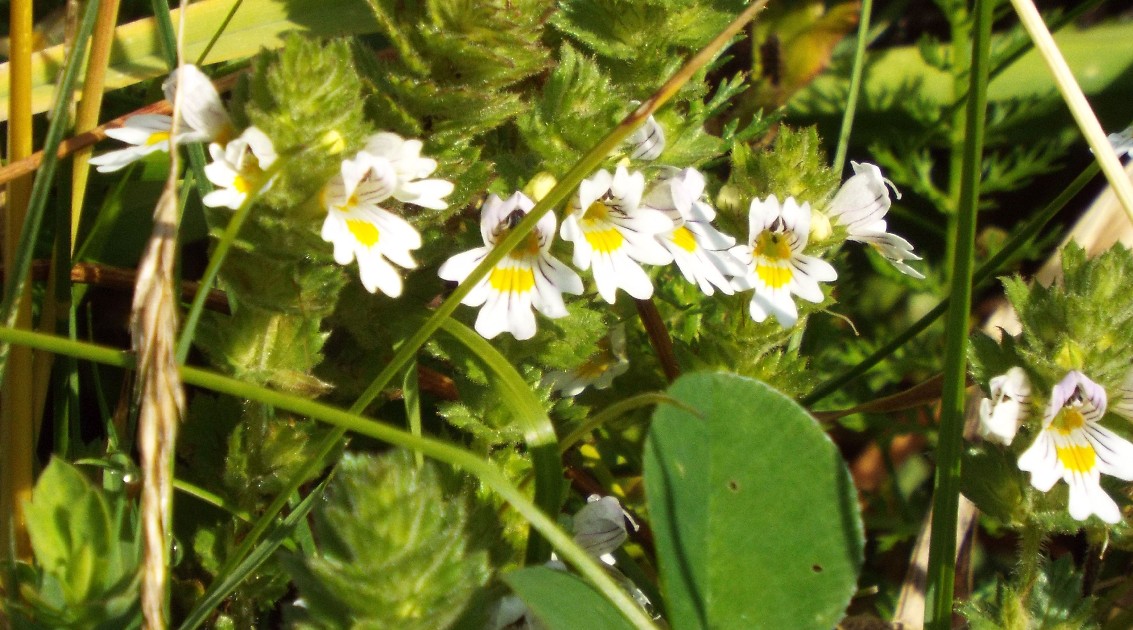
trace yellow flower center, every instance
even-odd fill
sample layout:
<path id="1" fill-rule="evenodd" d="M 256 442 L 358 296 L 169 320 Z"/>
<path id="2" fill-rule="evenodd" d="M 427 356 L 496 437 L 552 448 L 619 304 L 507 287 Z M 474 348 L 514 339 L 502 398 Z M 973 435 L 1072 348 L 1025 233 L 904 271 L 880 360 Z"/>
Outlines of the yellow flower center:
<path id="1" fill-rule="evenodd" d="M 535 281 L 533 269 L 526 267 L 494 267 L 489 276 L 489 285 L 498 292 L 505 293 L 511 292 L 522 293 L 529 292 L 534 286 Z"/>
<path id="2" fill-rule="evenodd" d="M 1077 408 L 1071 407 L 1066 407 L 1061 410 L 1052 421 L 1051 428 L 1056 430 L 1064 435 L 1068 435 L 1073 432 L 1082 428 L 1087 422 L 1082 414 Z"/>
<path id="3" fill-rule="evenodd" d="M 609 207 L 601 201 L 595 201 L 588 207 L 582 217 L 583 221 L 602 222 L 608 220 L 609 212 Z"/>
<path id="4" fill-rule="evenodd" d="M 1094 469 L 1096 462 L 1096 453 L 1092 447 L 1088 446 L 1071 445 L 1064 447 L 1056 447 L 1057 457 L 1066 469 L 1073 472 L 1082 473 L 1090 472 Z"/>
<path id="5" fill-rule="evenodd" d="M 673 241 L 679 248 L 691 253 L 697 250 L 697 244 L 693 235 L 687 227 L 682 226 L 675 229 L 672 236 Z"/>
<path id="6" fill-rule="evenodd" d="M 373 224 L 366 221 L 355 219 L 350 219 L 345 222 L 348 229 L 353 236 L 358 242 L 367 247 L 373 247 L 379 240 L 380 234 L 378 229 Z"/>
<path id="7" fill-rule="evenodd" d="M 233 180 L 232 188 L 238 192 L 244 194 L 249 193 L 253 188 L 252 183 L 245 177 L 241 175 L 236 175 Z"/>
<path id="8" fill-rule="evenodd" d="M 150 134 L 145 141 L 145 145 L 154 145 L 168 140 L 170 136 L 169 132 L 162 131 L 158 131 Z"/>
<path id="9" fill-rule="evenodd" d="M 754 247 L 754 253 L 757 257 L 761 256 L 767 258 L 778 261 L 790 259 L 792 254 L 789 240 L 786 234 L 769 230 L 765 230 L 756 237 Z"/>

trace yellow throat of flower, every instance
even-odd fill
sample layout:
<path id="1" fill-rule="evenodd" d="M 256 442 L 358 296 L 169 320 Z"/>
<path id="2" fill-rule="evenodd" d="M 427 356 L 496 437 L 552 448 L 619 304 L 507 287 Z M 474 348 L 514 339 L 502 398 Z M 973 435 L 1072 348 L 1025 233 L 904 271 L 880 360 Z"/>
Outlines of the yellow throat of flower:
<path id="1" fill-rule="evenodd" d="M 1059 432 L 1064 435 L 1068 435 L 1075 431 L 1084 427 L 1086 423 L 1085 418 L 1079 409 L 1075 407 L 1065 407 L 1057 413 L 1051 424 L 1051 428 Z"/>
<path id="2" fill-rule="evenodd" d="M 762 257 L 770 259 L 774 261 L 784 261 L 790 259 L 792 254 L 789 239 L 787 234 L 770 230 L 763 230 L 756 238 L 754 242 L 754 253 L 756 257 Z"/>

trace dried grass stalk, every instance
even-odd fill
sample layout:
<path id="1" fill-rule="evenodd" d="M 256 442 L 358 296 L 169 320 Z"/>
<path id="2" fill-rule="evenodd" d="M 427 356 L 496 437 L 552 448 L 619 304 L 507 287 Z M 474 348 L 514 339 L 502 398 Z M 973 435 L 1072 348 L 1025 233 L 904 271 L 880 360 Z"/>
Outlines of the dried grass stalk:
<path id="1" fill-rule="evenodd" d="M 179 421 L 185 411 L 185 396 L 175 355 L 178 316 L 174 272 L 178 223 L 178 163 L 176 147 L 171 147 L 171 171 L 154 214 L 154 229 L 139 266 L 131 316 L 132 345 L 137 357 L 140 404 L 138 441 L 143 475 L 142 504 L 144 539 L 142 609 L 146 628 L 157 629 L 166 627 L 165 610 L 169 561 L 169 536 L 171 532 L 171 506 L 173 490 L 173 454 Z"/>

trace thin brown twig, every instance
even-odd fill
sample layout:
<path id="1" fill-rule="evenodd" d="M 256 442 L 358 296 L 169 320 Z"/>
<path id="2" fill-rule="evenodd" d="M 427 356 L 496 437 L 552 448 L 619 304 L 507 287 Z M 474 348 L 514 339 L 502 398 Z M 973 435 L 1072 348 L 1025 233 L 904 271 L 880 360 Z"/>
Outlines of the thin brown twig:
<path id="1" fill-rule="evenodd" d="M 78 262 L 72 268 L 70 274 L 72 282 L 125 291 L 133 291 L 137 276 L 137 270 L 94 263 Z M 213 288 L 206 299 L 206 308 L 225 314 L 231 314 L 230 306 L 225 292 Z M 31 275 L 33 281 L 44 281 L 49 277 L 52 261 L 41 259 L 32 262 Z M 182 281 L 180 299 L 189 303 L 200 289 L 199 283 L 194 281 Z M 4 280 L 5 270 L 0 267 L 0 283 Z"/>
<path id="2" fill-rule="evenodd" d="M 680 376 L 681 371 L 674 352 L 672 340 L 656 306 L 651 298 L 643 300 L 635 300 L 639 316 L 645 329 L 667 379 L 670 383 Z"/>

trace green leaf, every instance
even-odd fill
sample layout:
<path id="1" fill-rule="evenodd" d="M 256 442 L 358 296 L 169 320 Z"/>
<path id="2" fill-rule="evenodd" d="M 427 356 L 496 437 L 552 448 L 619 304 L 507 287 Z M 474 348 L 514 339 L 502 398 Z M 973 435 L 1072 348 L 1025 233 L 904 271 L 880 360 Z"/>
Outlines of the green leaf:
<path id="1" fill-rule="evenodd" d="M 645 489 L 656 542 L 661 581 L 673 627 L 818 628 L 834 627 L 852 596 L 862 561 L 862 528 L 855 492 L 840 453 L 814 420 L 797 404 L 764 384 L 734 375 L 699 373 L 681 377 L 667 393 L 699 413 L 668 405 L 657 408 L 646 444 L 644 472 Z"/>
<path id="2" fill-rule="evenodd" d="M 340 464 L 323 502 L 315 509 L 315 537 L 319 542 L 319 555 L 311 557 L 291 556 L 285 560 L 306 605 L 294 611 L 300 628 L 386 627 L 391 628 L 444 628 L 457 618 L 472 595 L 488 578 L 488 553 L 476 544 L 486 538 L 486 532 L 471 532 L 478 524 L 467 494 L 433 461 L 418 468 L 409 452 L 398 450 L 382 456 L 347 455 Z"/>
<path id="3" fill-rule="evenodd" d="M 13 618 L 14 627 L 45 627 L 102 629 L 135 627 L 138 616 L 138 569 L 141 549 L 138 529 L 130 516 L 124 495 L 108 495 L 88 481 L 78 469 L 61 459 L 53 459 L 40 475 L 26 508 L 28 528 L 36 563 L 28 572 L 19 574 L 10 596 L 22 601 L 5 603 L 6 613 L 14 608 L 30 614 L 28 621 L 18 615 Z"/>
<path id="4" fill-rule="evenodd" d="M 37 561 L 46 570 L 62 577 L 70 601 L 82 601 L 90 593 L 96 570 L 96 559 L 107 555 L 112 528 L 110 512 L 105 500 L 76 468 L 60 459 L 53 459 L 39 479 L 27 508 L 28 529 Z"/>
<path id="5" fill-rule="evenodd" d="M 364 0 L 347 0 L 335 3 L 334 10 L 327 10 L 323 0 L 243 0 L 242 4 L 209 54 L 206 64 L 248 57 L 265 48 L 278 48 L 284 33 L 301 30 L 314 37 L 370 33 L 377 30 L 378 26 Z M 168 69 L 154 20 L 149 17 L 115 28 L 114 43 L 106 76 L 106 90 L 110 91 L 168 73 Z M 206 0 L 189 5 L 182 43 L 186 59 L 194 60 L 201 54 L 232 7 L 232 0 Z M 32 56 L 32 112 L 46 111 L 51 103 L 61 67 L 69 50 L 64 44 L 35 52 Z M 9 63 L 0 64 L 0 120 L 7 119 L 9 91 Z M 174 24 L 178 23 L 179 9 L 170 13 Z"/>
<path id="6" fill-rule="evenodd" d="M 616 630 L 633 628 L 611 604 L 589 585 L 571 574 L 538 565 L 509 573 L 502 578 L 523 600 L 538 619 L 548 630 L 571 630 L 579 628 L 600 628 L 606 630 Z"/>
<path id="7" fill-rule="evenodd" d="M 1045 630 L 1065 630 L 1094 627 L 1091 618 L 1092 599 L 1082 597 L 1082 577 L 1075 568 L 1071 556 L 1068 554 L 1047 565 L 1039 575 L 1030 596 L 1029 606 L 1034 628 Z"/>

